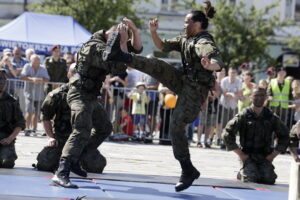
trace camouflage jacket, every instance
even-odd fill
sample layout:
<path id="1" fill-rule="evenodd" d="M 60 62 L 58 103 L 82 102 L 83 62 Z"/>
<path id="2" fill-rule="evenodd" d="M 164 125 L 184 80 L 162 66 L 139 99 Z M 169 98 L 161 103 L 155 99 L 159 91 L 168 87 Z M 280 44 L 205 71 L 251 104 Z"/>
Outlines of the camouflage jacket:
<path id="1" fill-rule="evenodd" d="M 299 147 L 299 144 L 300 136 L 297 135 L 297 126 L 299 126 L 300 125 L 300 121 L 299 121 L 291 128 L 290 135 L 290 142 L 289 146 L 292 147 Z"/>
<path id="2" fill-rule="evenodd" d="M 24 118 L 18 102 L 17 100 L 8 94 L 9 93 L 4 92 L 2 96 L 1 98 L 0 96 L 0 137 L 3 138 L 9 136 L 13 131 L 16 127 L 20 127 L 22 129 L 26 128 L 25 127 L 25 120 Z"/>
<path id="3" fill-rule="evenodd" d="M 188 38 L 185 36 L 179 36 L 172 39 L 163 39 L 162 42 L 163 47 L 163 51 L 168 52 L 173 50 L 177 51 L 181 53 L 182 61 L 183 66 L 185 70 L 192 70 L 189 72 L 185 72 L 195 75 L 197 79 L 205 83 L 211 81 L 212 77 L 212 71 L 207 70 L 202 67 L 201 62 L 201 58 L 204 56 L 208 56 L 212 60 L 216 61 L 222 68 L 224 65 L 220 57 L 220 53 L 214 42 L 213 38 L 208 32 L 204 31 L 193 37 Z"/>
<path id="4" fill-rule="evenodd" d="M 275 150 L 282 152 L 285 151 L 289 143 L 289 138 L 288 129 L 280 119 L 269 109 L 265 107 L 262 112 L 259 116 L 249 107 L 248 107 L 235 116 L 233 119 L 228 122 L 224 130 L 222 135 L 228 150 L 234 150 L 240 147 L 236 144 L 236 136 L 239 132 L 240 140 L 240 144 L 242 151 L 248 154 L 261 154 L 266 155 L 270 154 L 273 150 L 273 131 L 277 139 L 277 144 Z"/>
<path id="5" fill-rule="evenodd" d="M 54 130 L 55 138 L 58 139 L 63 139 L 63 140 L 68 138 L 72 131 L 71 120 L 71 111 L 67 102 L 67 95 L 69 88 L 70 87 L 66 84 L 58 88 L 57 88 L 49 93 L 45 99 L 43 103 L 41 108 L 42 120 L 46 120 L 48 121 L 53 120 L 54 122 L 53 127 L 54 125 Z"/>
<path id="6" fill-rule="evenodd" d="M 76 69 L 77 74 L 71 78 L 71 85 L 84 91 L 88 92 L 89 94 L 94 93 L 97 97 L 107 74 L 121 74 L 126 72 L 126 68 L 125 64 L 121 63 L 109 62 L 104 62 L 102 59 L 102 54 L 105 49 L 106 42 L 105 35 L 105 30 L 101 30 L 95 33 L 94 33 L 92 37 L 82 46 L 78 53 L 77 64 L 75 69 Z"/>

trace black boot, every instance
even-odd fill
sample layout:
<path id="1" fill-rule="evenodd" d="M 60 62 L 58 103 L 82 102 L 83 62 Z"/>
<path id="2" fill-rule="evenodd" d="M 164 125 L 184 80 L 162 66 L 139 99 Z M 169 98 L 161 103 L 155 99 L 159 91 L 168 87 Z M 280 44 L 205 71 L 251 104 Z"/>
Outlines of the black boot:
<path id="1" fill-rule="evenodd" d="M 87 177 L 87 173 L 86 170 L 83 169 L 79 163 L 78 161 L 77 163 L 73 164 L 75 163 L 72 163 L 71 168 L 71 172 L 72 172 L 78 175 L 83 177 Z"/>
<path id="2" fill-rule="evenodd" d="M 184 161 L 180 161 L 180 164 L 182 169 L 182 173 L 178 183 L 177 183 L 175 187 L 175 191 L 178 192 L 186 189 L 191 186 L 194 180 L 199 178 L 200 174 L 200 173 L 192 164 L 190 159 Z"/>
<path id="3" fill-rule="evenodd" d="M 54 185 L 61 186 L 67 188 L 78 188 L 78 186 L 71 183 L 69 177 L 70 172 L 71 168 L 71 162 L 66 159 L 63 158 L 60 160 L 59 167 L 56 172 L 53 178 L 52 177 L 52 182 Z"/>
<path id="4" fill-rule="evenodd" d="M 108 39 L 106 43 L 106 47 L 104 53 L 103 51 L 102 57 L 103 61 L 117 61 L 127 63 L 131 63 L 132 61 L 132 55 L 128 53 L 123 52 L 120 47 L 120 36 L 119 32 L 116 31 L 112 33 L 112 34 Z"/>

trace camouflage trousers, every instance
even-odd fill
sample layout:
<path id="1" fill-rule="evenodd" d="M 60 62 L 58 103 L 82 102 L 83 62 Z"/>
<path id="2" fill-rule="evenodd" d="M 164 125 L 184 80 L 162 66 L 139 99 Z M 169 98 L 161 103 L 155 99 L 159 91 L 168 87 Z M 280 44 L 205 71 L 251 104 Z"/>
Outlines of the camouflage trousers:
<path id="1" fill-rule="evenodd" d="M 274 171 L 274 167 L 271 162 L 262 157 L 253 156 L 249 156 L 251 157 L 244 162 L 243 161 L 243 165 L 239 173 L 237 178 L 244 182 L 251 182 L 267 184 L 274 184 L 277 177 L 276 173 Z"/>
<path id="2" fill-rule="evenodd" d="M 185 130 L 186 125 L 193 122 L 196 118 L 201 110 L 201 106 L 205 101 L 208 95 L 209 87 L 202 83 L 194 81 L 189 80 L 187 76 L 181 71 L 177 69 L 171 65 L 163 61 L 156 58 L 148 58 L 141 56 L 137 55 L 133 55 L 133 61 L 128 65 L 153 77 L 178 95 L 177 103 L 173 113 L 170 128 L 171 138 L 173 150 L 174 155 L 177 160 L 182 161 L 190 159 L 190 155 L 188 147 L 188 140 L 186 135 Z"/>
<path id="3" fill-rule="evenodd" d="M 51 171 L 53 172 L 58 168 L 60 157 L 62 153 L 63 146 L 59 146 L 61 147 L 44 147 L 44 149 L 39 153 L 37 157 L 37 161 L 38 161 L 36 166 L 38 170 L 45 171 Z M 80 159 L 80 163 L 84 169 L 88 172 L 93 173 L 102 173 L 106 165 L 106 158 L 96 149 L 92 149 L 94 150 L 84 150 L 82 154 Z"/>
<path id="4" fill-rule="evenodd" d="M 0 145 L 0 168 L 13 168 L 15 164 L 15 160 L 17 159 L 17 155 L 15 149 L 15 144 L 14 140 L 11 144 L 7 145 Z"/>
<path id="5" fill-rule="evenodd" d="M 90 149 L 97 149 L 100 144 L 109 136 L 112 130 L 112 126 L 108 116 L 106 112 L 95 96 L 88 93 L 82 91 L 72 86 L 69 90 L 67 98 L 68 103 L 71 109 L 71 122 L 73 130 L 68 139 L 62 151 L 62 158 L 66 158 L 68 160 L 72 163 L 77 163 L 86 146 Z M 91 133 L 92 127 L 94 131 Z"/>

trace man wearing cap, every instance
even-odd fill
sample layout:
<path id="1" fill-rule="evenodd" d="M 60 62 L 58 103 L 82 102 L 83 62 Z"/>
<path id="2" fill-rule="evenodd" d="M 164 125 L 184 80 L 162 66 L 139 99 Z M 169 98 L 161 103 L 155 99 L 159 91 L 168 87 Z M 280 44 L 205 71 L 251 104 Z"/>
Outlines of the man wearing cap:
<path id="1" fill-rule="evenodd" d="M 291 81 L 287 79 L 286 78 L 286 70 L 284 67 L 280 67 L 277 71 L 277 77 L 271 80 L 269 84 L 268 91 L 269 99 L 269 105 L 271 108 L 289 128 L 290 126 L 290 120 L 291 122 L 288 106 L 289 108 L 289 103 L 293 98 L 292 92 Z"/>
<path id="2" fill-rule="evenodd" d="M 227 150 L 232 151 L 237 154 L 242 162 L 242 167 L 237 177 L 244 182 L 254 182 L 266 184 L 274 184 L 277 176 L 274 171 L 274 167 L 272 163 L 275 157 L 279 155 L 280 153 L 285 151 L 289 143 L 289 133 L 288 129 L 280 119 L 268 108 L 263 106 L 267 98 L 265 89 L 259 88 L 253 91 L 251 98 L 252 105 L 238 113 L 233 119 L 229 121 L 222 133 L 227 149 Z M 277 140 L 276 146 L 273 148 L 273 141 L 274 133 Z M 239 137 L 240 145 L 237 145 L 236 140 L 237 134 Z"/>
<path id="3" fill-rule="evenodd" d="M 15 160 L 17 159 L 17 155 L 15 149 L 15 140 L 20 131 L 25 128 L 25 120 L 22 113 L 19 105 L 17 100 L 10 95 L 5 91 L 7 83 L 7 79 L 5 70 L 0 69 L 0 168 L 13 168 L 15 164 Z"/>
<path id="4" fill-rule="evenodd" d="M 138 30 L 135 25 L 131 20 L 124 18 L 122 23 L 107 30 L 102 30 L 95 32 L 91 38 L 82 46 L 78 53 L 77 62 L 75 69 L 76 73 L 70 80 L 70 88 L 68 92 L 67 99 L 69 105 L 71 109 L 71 122 L 73 130 L 66 143 L 63 149 L 58 169 L 51 181 L 56 185 L 69 188 L 76 188 L 78 187 L 70 182 L 69 175 L 72 168 L 79 165 L 79 160 L 85 147 L 87 146 L 89 141 L 92 140 L 99 144 L 100 144 L 110 135 L 112 128 L 110 120 L 101 104 L 97 100 L 97 98 L 100 94 L 100 90 L 106 77 L 106 75 L 124 73 L 127 67 L 123 64 L 119 64 L 103 61 L 102 56 L 108 37 L 117 29 L 122 33 L 125 45 L 123 47 L 129 50 L 138 53 L 142 51 L 142 46 Z M 132 36 L 131 40 L 128 40 L 128 28 L 132 32 Z M 95 128 L 95 134 L 91 136 L 91 129 Z"/>
<path id="5" fill-rule="evenodd" d="M 46 58 L 44 62 L 44 66 L 45 66 L 49 74 L 50 78 L 50 82 L 63 82 L 63 83 L 68 81 L 67 74 L 67 66 L 66 62 L 61 56 L 61 50 L 59 45 L 53 45 L 50 50 L 52 53 L 52 55 L 51 56 Z M 54 85 L 48 84 L 46 87 L 46 91 L 48 94 L 51 90 L 56 88 L 60 86 L 57 84 L 52 84 Z"/>
<path id="6" fill-rule="evenodd" d="M 17 67 L 13 62 L 13 55 L 11 49 L 7 49 L 9 48 L 3 50 L 3 57 L 1 61 L 0 62 L 0 68 L 4 69 L 6 72 L 8 78 L 10 79 L 14 79 L 16 78 L 18 74 Z M 9 82 L 8 87 L 10 88 L 7 88 L 9 93 L 12 94 L 14 94 L 15 90 L 15 86 L 14 82 Z"/>
<path id="7" fill-rule="evenodd" d="M 71 112 L 70 108 L 67 103 L 67 95 L 69 88 L 69 84 L 65 84 L 60 87 L 55 89 L 48 94 L 43 103 L 41 108 L 42 120 L 43 125 L 46 133 L 49 138 L 48 143 L 38 155 L 36 169 L 44 171 L 55 171 L 58 166 L 63 147 L 72 131 L 71 120 Z M 101 173 L 106 165 L 106 159 L 100 153 L 97 148 L 100 144 L 94 143 L 98 140 L 89 140 L 89 143 L 86 147 L 81 157 L 81 161 L 83 168 L 89 172 L 96 173 Z M 71 78 L 75 73 L 75 62 L 70 67 L 68 73 L 68 78 Z M 86 176 L 87 173 L 81 169 L 72 168 L 72 171 L 77 174 Z M 90 137 L 93 138 L 94 132 L 93 130 Z M 80 172 L 85 173 L 85 174 L 80 174 Z M 53 119 L 53 125 L 51 124 Z"/>

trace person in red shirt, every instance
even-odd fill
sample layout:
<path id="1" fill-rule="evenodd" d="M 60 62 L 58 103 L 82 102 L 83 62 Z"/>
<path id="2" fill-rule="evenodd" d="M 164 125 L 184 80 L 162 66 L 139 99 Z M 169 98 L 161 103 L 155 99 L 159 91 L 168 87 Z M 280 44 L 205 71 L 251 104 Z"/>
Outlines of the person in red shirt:
<path id="1" fill-rule="evenodd" d="M 128 135 L 129 136 L 133 136 L 133 122 L 131 117 L 128 113 L 128 110 L 126 108 L 122 108 L 121 111 L 121 116 L 122 118 L 121 123 L 120 127 L 121 126 L 123 133 Z"/>

